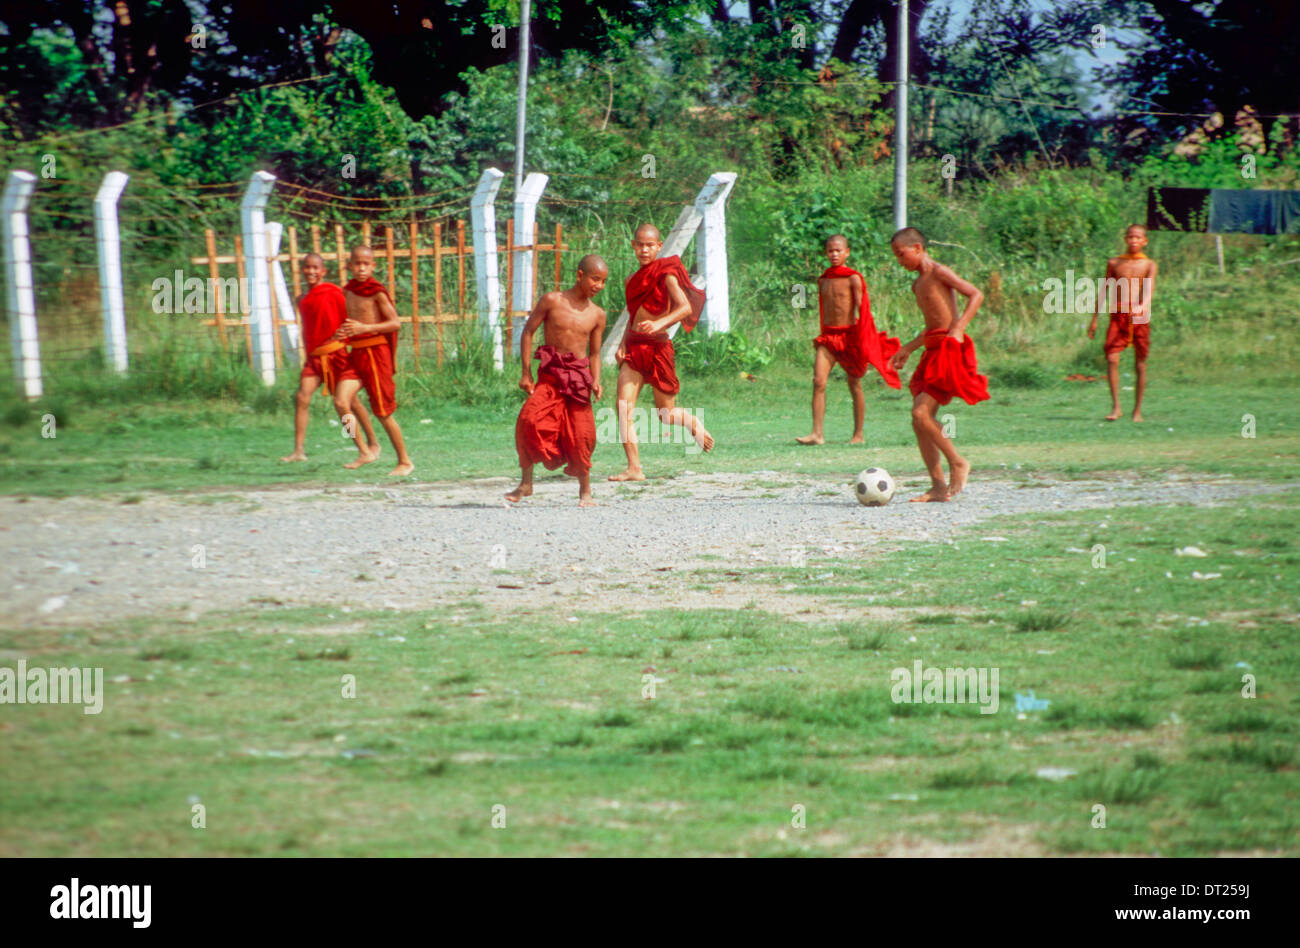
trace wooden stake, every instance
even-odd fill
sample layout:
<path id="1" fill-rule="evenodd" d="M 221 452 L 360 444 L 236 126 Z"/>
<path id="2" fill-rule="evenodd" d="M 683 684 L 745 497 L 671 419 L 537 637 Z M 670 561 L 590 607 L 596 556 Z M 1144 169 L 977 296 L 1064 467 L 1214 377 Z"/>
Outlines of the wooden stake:
<path id="1" fill-rule="evenodd" d="M 434 268 L 435 290 L 435 324 L 437 339 L 437 367 L 442 368 L 444 351 L 443 338 L 443 308 L 442 237 L 442 222 L 434 222 Z"/>
<path id="2" fill-rule="evenodd" d="M 418 241 L 418 226 L 413 212 L 409 227 L 409 237 L 411 258 L 411 276 L 412 312 L 411 316 L 414 354 L 417 361 L 420 355 L 420 327 L 418 274 L 419 266 Z"/>
<path id="3" fill-rule="evenodd" d="M 219 286 L 219 270 L 216 258 L 215 232 L 211 229 L 205 229 L 205 240 L 208 256 L 209 274 L 214 286 Z M 228 342 L 225 329 L 223 298 L 225 294 L 220 292 L 214 292 L 214 300 L 216 308 L 215 320 L 218 330 L 219 340 L 224 352 L 228 350 Z"/>
<path id="4" fill-rule="evenodd" d="M 238 284 L 241 288 L 246 286 L 243 259 L 242 235 L 237 234 L 234 239 Z M 256 366 L 254 358 L 251 318 L 241 312 L 241 319 L 246 330 L 248 353 L 250 367 L 256 372 Z"/>

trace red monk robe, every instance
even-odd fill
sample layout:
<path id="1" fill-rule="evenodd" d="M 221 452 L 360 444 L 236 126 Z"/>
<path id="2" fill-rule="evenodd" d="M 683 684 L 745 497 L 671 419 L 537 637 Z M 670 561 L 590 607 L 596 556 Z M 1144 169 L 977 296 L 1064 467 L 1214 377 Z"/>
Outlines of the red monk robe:
<path id="1" fill-rule="evenodd" d="M 956 396 L 973 405 L 989 398 L 986 376 L 978 374 L 974 345 L 969 335 L 965 335 L 960 343 L 951 338 L 946 329 L 929 329 L 924 335 L 925 352 L 911 378 L 909 388 L 914 397 L 922 393 L 932 395 L 940 405 L 946 405 Z"/>
<path id="2" fill-rule="evenodd" d="M 394 412 L 397 406 L 394 379 L 397 332 L 348 337 L 350 366 L 362 383 L 368 395 L 372 411 L 376 416 L 386 417 Z M 363 282 L 352 278 L 346 285 L 345 290 L 367 298 L 382 293 L 387 296 L 387 288 L 372 278 Z"/>
<path id="3" fill-rule="evenodd" d="M 308 356 L 299 377 L 315 376 L 322 379 L 322 392 L 329 397 L 340 380 L 357 377 L 352 369 L 345 343 L 333 338 L 346 316 L 346 305 L 343 291 L 333 283 L 321 282 L 309 289 L 298 306 L 302 321 L 303 341 Z"/>
<path id="4" fill-rule="evenodd" d="M 825 326 L 821 298 L 819 293 L 819 313 L 821 333 L 813 342 L 828 349 L 838 363 L 851 378 L 861 378 L 869 365 L 874 367 L 890 387 L 901 388 L 901 382 L 896 370 L 890 365 L 890 359 L 901 346 L 899 339 L 887 336 L 884 332 L 877 330 L 871 312 L 865 282 L 860 273 L 846 266 L 841 265 L 831 267 L 824 271 L 820 279 L 855 277 L 862 282 L 862 298 L 858 320 L 850 327 L 829 327 Z"/>
<path id="5" fill-rule="evenodd" d="M 635 320 L 639 309 L 643 308 L 653 317 L 663 316 L 672 306 L 665 279 L 673 275 L 684 292 L 691 307 L 691 312 L 680 324 L 689 333 L 697 324 L 705 302 L 705 293 L 693 285 L 679 257 L 671 255 L 656 259 L 637 270 L 625 283 L 626 304 L 630 320 Z M 675 371 L 675 352 L 671 339 L 662 339 L 632 330 L 626 337 L 626 363 L 645 378 L 655 389 L 670 395 L 676 395 L 681 387 Z"/>
<path id="6" fill-rule="evenodd" d="M 588 359 L 557 350 L 554 346 L 544 345 L 536 350 L 534 358 L 540 359 L 537 384 L 521 409 L 516 424 L 516 447 L 521 466 L 542 463 L 549 471 L 565 463 L 565 474 L 576 477 L 589 472 L 596 440 L 596 433 L 591 398 L 594 383 Z"/>
<path id="7" fill-rule="evenodd" d="M 1135 320 L 1132 313 L 1122 311 L 1111 314 L 1104 343 L 1104 352 L 1108 355 L 1115 352 L 1121 352 L 1131 344 L 1134 348 L 1137 360 L 1144 361 L 1148 358 L 1150 345 L 1150 316 L 1149 312 Z M 1133 254 L 1123 254 L 1120 258 L 1131 260 L 1149 259 L 1143 252 Z M 1129 278 L 1131 286 L 1138 282 L 1138 278 Z M 1127 295 L 1133 300 L 1136 290 Z"/>

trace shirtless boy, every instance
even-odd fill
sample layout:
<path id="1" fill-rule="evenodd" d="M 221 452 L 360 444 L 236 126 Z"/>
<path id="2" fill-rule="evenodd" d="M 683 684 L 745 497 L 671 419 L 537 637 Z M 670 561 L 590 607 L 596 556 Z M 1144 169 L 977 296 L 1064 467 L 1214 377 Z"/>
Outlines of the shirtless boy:
<path id="1" fill-rule="evenodd" d="M 652 388 L 655 405 L 662 423 L 685 426 L 706 453 L 714 448 L 714 439 L 697 418 L 674 404 L 680 385 L 675 370 L 675 351 L 667 329 L 680 322 L 688 332 L 697 324 L 705 299 L 704 292 L 693 286 L 678 256 L 658 257 L 663 244 L 658 229 L 646 223 L 636 230 L 631 246 L 641 267 L 626 281 L 625 292 L 629 320 L 615 357 L 620 365 L 617 388 L 620 434 L 628 461 L 625 471 L 607 478 L 612 481 L 638 481 L 646 479 L 640 463 L 633 414 L 641 387 L 648 382 Z"/>
<path id="2" fill-rule="evenodd" d="M 894 234 L 891 244 L 895 257 L 904 268 L 919 275 L 912 288 L 925 322 L 926 329 L 896 352 L 890 362 L 897 371 L 903 369 L 912 351 L 923 345 L 926 350 L 908 385 L 913 396 L 912 421 L 920 451 L 931 480 L 931 488 L 912 502 L 946 502 L 962 492 L 971 467 L 944 434 L 936 418 L 938 406 L 947 404 L 957 395 L 972 405 L 989 397 L 986 377 L 978 374 L 974 346 L 964 331 L 982 302 L 983 294 L 974 286 L 928 256 L 925 237 L 917 228 L 905 227 Z M 967 297 L 967 304 L 961 316 L 957 317 L 956 293 Z M 941 459 L 949 460 L 949 480 L 945 482 Z"/>
<path id="3" fill-rule="evenodd" d="M 850 251 L 846 237 L 836 234 L 826 241 L 825 250 L 830 266 L 819 278 L 819 301 L 820 335 L 814 340 L 815 352 L 812 406 L 813 426 L 812 434 L 795 439 L 799 444 L 819 445 L 824 443 L 823 427 L 826 403 L 826 385 L 832 368 L 837 362 L 845 371 L 853 403 L 854 429 L 850 444 L 863 444 L 865 401 L 861 380 L 869 364 L 874 367 L 891 387 L 900 389 L 901 383 L 889 360 L 899 347 L 899 339 L 888 337 L 875 328 L 863 275 L 845 265 Z"/>
<path id="4" fill-rule="evenodd" d="M 344 293 L 340 288 L 324 279 L 326 270 L 323 258 L 314 252 L 303 257 L 302 272 L 308 289 L 297 302 L 302 321 L 303 342 L 307 352 L 307 358 L 300 375 L 300 385 L 295 398 L 295 447 L 293 453 L 280 459 L 284 462 L 307 461 L 304 448 L 311 398 L 319 387 L 332 397 L 339 380 L 355 376 L 351 369 L 345 344 L 337 338 L 338 328 L 346 317 Z M 355 395 L 349 409 L 356 418 L 365 436 L 364 442 L 355 424 L 349 432 L 357 445 L 359 456 L 379 455 L 379 446 L 375 438 L 369 415 Z"/>
<path id="5" fill-rule="evenodd" d="M 540 461 L 549 471 L 565 463 L 565 473 L 579 480 L 579 507 L 594 506 L 590 481 L 591 458 L 597 440 L 591 399 L 603 396 L 600 381 L 600 348 L 606 322 L 606 312 L 591 301 L 608 279 L 608 267 L 600 256 L 590 253 L 579 262 L 575 285 L 568 290 L 546 293 L 538 302 L 525 325 L 521 339 L 522 374 L 519 386 L 529 393 L 516 421 L 515 438 L 521 471 L 521 483 L 504 498 L 514 504 L 533 493 L 533 466 Z M 545 325 L 545 344 L 535 352 L 540 362 L 536 383 L 531 370 L 534 334 L 539 325 Z"/>
<path id="6" fill-rule="evenodd" d="M 393 414 L 396 408 L 394 380 L 395 348 L 400 322 L 392 302 L 382 284 L 373 279 L 374 260 L 371 248 L 362 244 L 353 249 L 348 264 L 352 277 L 344 288 L 347 315 L 338 332 L 349 346 L 349 363 L 355 375 L 340 382 L 335 390 L 335 407 L 346 425 L 349 406 L 362 386 L 366 389 L 372 411 L 386 431 L 397 455 L 397 466 L 389 472 L 390 476 L 404 476 L 413 472 L 413 464 L 406 450 L 401 430 Z M 343 466 L 354 469 L 374 460 L 374 456 L 364 456 Z"/>
<path id="7" fill-rule="evenodd" d="M 1135 399 L 1132 421 L 1142 422 L 1141 408 L 1147 380 L 1146 364 L 1149 352 L 1150 332 L 1150 307 L 1158 265 L 1143 252 L 1148 240 L 1144 226 L 1134 224 L 1127 228 L 1124 239 L 1128 252 L 1108 260 L 1105 283 L 1108 288 L 1114 286 L 1117 291 L 1098 294 L 1098 314 L 1104 304 L 1110 310 L 1110 302 L 1115 302 L 1104 342 L 1110 391 L 1112 398 L 1112 410 L 1105 420 L 1116 421 L 1122 415 L 1119 393 L 1119 362 L 1122 351 L 1132 343 L 1135 354 Z M 1088 327 L 1088 337 L 1093 338 L 1097 328 L 1097 312 Z"/>

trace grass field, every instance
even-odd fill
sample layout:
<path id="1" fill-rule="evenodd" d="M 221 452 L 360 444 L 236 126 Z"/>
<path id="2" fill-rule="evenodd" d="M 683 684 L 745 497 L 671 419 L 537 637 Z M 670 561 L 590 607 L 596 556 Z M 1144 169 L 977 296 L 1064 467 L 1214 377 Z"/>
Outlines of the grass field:
<path id="1" fill-rule="evenodd" d="M 473 599 L 437 614 L 266 609 L 212 617 L 181 626 L 142 619 L 90 630 L 8 634 L 0 645 L 44 664 L 102 665 L 110 680 L 107 709 L 97 718 L 65 705 L 7 709 L 2 848 L 10 855 L 796 854 L 1297 853 L 1296 731 L 1300 726 L 1294 528 L 1299 492 L 1245 509 L 1144 509 L 1017 519 L 999 524 L 1000 542 L 978 537 L 845 563 L 826 558 L 795 569 L 698 580 L 793 584 L 808 596 L 808 622 L 787 620 L 758 610 L 559 615 L 544 606 L 493 616 Z M 1000 709 L 987 716 L 970 704 L 892 704 L 890 672 L 920 659 L 927 665 L 999 668 Z M 1014 694 L 1031 691 L 1049 707 L 1016 716 Z M 1175 555 L 1173 542 L 1199 543 L 1211 556 L 1195 562 Z M 1084 551 L 1101 538 L 1112 544 L 1104 571 Z M 206 830 L 191 829 L 193 804 L 206 806 Z M 1075 771 L 1063 780 L 1037 776 L 1042 767 Z M 1241 696 L 1246 673 L 1256 676 L 1257 697 Z M 344 675 L 355 675 L 356 698 L 343 698 Z M 1097 804 L 1107 807 L 1105 829 L 1092 827 Z M 794 806 L 804 806 L 805 829 L 792 826 Z M 505 827 L 491 826 L 497 805 L 505 806 Z M 1196 581 L 1192 564 L 1222 577 Z M 648 675 L 656 697 L 642 698 Z"/>
<path id="2" fill-rule="evenodd" d="M 461 602 L 433 611 L 372 611 L 266 605 L 184 621 L 140 616 L 81 627 L 0 632 L 0 663 L 103 666 L 108 697 L 98 717 L 67 705 L 0 706 L 0 851 L 7 855 L 769 855 L 1300 854 L 1296 740 L 1300 725 L 1300 585 L 1297 581 L 1300 435 L 1293 405 L 1300 387 L 1285 371 L 1237 379 L 1184 366 L 1153 376 L 1143 425 L 1103 423 L 1105 384 L 1005 377 L 989 404 L 952 406 L 959 442 L 980 477 L 1100 477 L 1138 470 L 1151 479 L 1150 506 L 998 518 L 952 539 L 855 556 L 815 556 L 799 567 L 697 569 L 688 581 L 701 590 L 733 583 L 807 599 L 797 615 L 750 609 L 567 612 L 543 601 L 495 609 L 468 587 Z M 276 462 L 291 446 L 288 416 L 228 403 L 64 404 L 56 438 L 41 438 L 38 409 L 14 409 L 0 432 L 0 493 L 98 496 L 128 522 L 131 501 L 150 491 L 197 492 L 217 501 L 251 487 L 390 483 L 384 467 L 345 473 L 345 449 L 319 400 L 303 466 Z M 792 445 L 808 426 L 807 371 L 779 366 L 746 383 L 716 376 L 686 377 L 682 404 L 701 409 L 720 446 L 708 457 L 661 445 L 643 451 L 651 476 L 697 470 L 824 476 L 833 491 L 870 462 L 913 477 L 920 473 L 903 396 L 873 385 L 868 396 L 868 447 Z M 418 402 L 402 417 L 422 481 L 514 474 L 509 401 L 483 406 Z M 891 701 L 891 671 L 923 665 L 999 670 L 999 709 Z M 1226 506 L 1190 507 L 1161 500 L 1169 476 L 1270 482 L 1284 489 Z M 847 399 L 837 376 L 831 391 L 828 436 L 847 437 Z M 619 446 L 599 446 L 597 474 L 618 470 Z M 1047 708 L 1016 713 L 1016 695 L 1032 692 Z M 194 805 L 205 807 L 206 828 L 193 828 Z M 1095 545 L 1107 546 L 1107 567 L 1095 567 Z"/>

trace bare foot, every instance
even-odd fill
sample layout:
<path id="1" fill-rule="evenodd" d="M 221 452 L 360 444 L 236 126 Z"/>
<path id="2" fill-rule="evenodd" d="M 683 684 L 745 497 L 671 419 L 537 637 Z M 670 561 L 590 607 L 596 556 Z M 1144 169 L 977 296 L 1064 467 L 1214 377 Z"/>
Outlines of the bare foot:
<path id="1" fill-rule="evenodd" d="M 590 494 L 580 495 L 578 507 L 592 507 L 597 506 Z"/>
<path id="2" fill-rule="evenodd" d="M 521 483 L 516 489 L 504 495 L 505 499 L 511 503 L 517 503 L 524 498 L 533 495 L 533 489 L 531 485 L 525 485 Z"/>
<path id="3" fill-rule="evenodd" d="M 409 475 L 413 472 L 414 466 L 412 462 L 408 461 L 398 464 L 394 469 L 390 471 L 388 476 L 400 477 Z"/>
<path id="4" fill-rule="evenodd" d="M 865 442 L 864 437 L 860 434 L 856 434 L 849 440 L 848 444 L 864 444 Z"/>
<path id="5" fill-rule="evenodd" d="M 1119 409 L 1115 409 L 1112 413 L 1106 416 L 1105 419 L 1107 421 L 1115 421 L 1120 418 L 1122 413 Z"/>
<path id="6" fill-rule="evenodd" d="M 947 502 L 948 498 L 948 490 L 946 485 L 933 485 L 931 489 L 921 495 L 910 499 L 910 502 Z"/>
<path id="7" fill-rule="evenodd" d="M 819 435 L 812 434 L 796 438 L 796 443 L 803 445 L 819 445 L 824 444 L 824 437 Z"/>
<path id="8" fill-rule="evenodd" d="M 712 436 L 697 420 L 695 428 L 694 437 L 701 449 L 706 453 L 711 451 L 715 445 L 715 441 Z"/>
<path id="9" fill-rule="evenodd" d="M 947 497 L 950 500 L 956 496 L 964 489 L 971 467 L 970 463 L 963 458 L 958 464 L 950 464 L 950 480 Z"/>
<path id="10" fill-rule="evenodd" d="M 1135 422 L 1144 422 L 1140 412 L 1135 410 L 1131 419 Z"/>
<path id="11" fill-rule="evenodd" d="M 354 470 L 377 460 L 378 454 L 361 453 L 356 459 L 344 465 L 344 469 Z"/>
<path id="12" fill-rule="evenodd" d="M 297 450 L 291 454 L 280 459 L 283 462 L 297 462 L 306 461 L 307 457 L 303 451 Z"/>
<path id="13" fill-rule="evenodd" d="M 616 475 L 610 475 L 607 479 L 610 481 L 642 481 L 646 479 L 643 471 L 639 468 L 635 470 L 630 468 Z"/>

